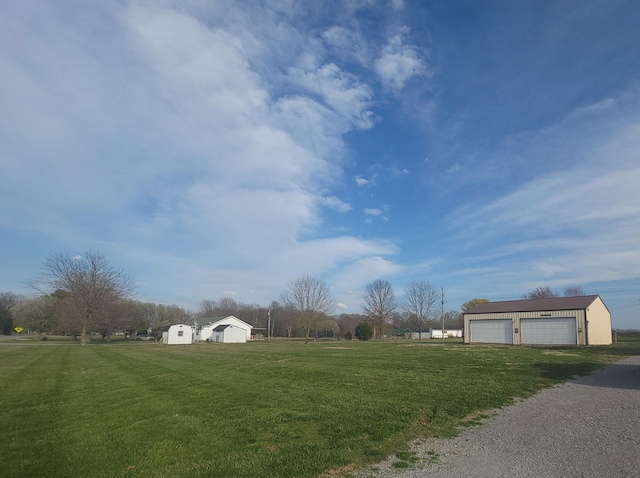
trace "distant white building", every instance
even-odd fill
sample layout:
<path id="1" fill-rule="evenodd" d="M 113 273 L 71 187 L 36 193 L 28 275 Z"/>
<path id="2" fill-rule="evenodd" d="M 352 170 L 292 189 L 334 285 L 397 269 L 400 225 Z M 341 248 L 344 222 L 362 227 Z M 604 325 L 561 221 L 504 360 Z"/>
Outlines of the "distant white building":
<path id="1" fill-rule="evenodd" d="M 461 338 L 463 335 L 463 329 L 444 329 L 444 336 L 441 328 L 433 328 L 426 331 L 422 331 L 421 336 L 423 339 L 427 338 L 431 339 L 454 338 Z M 420 338 L 418 331 L 411 333 L 411 338 L 417 340 Z"/>
<path id="2" fill-rule="evenodd" d="M 193 330 L 191 326 L 183 324 L 178 324 L 170 327 L 167 331 L 163 332 L 163 343 L 171 345 L 182 344 L 191 344 L 193 340 Z"/>
<path id="3" fill-rule="evenodd" d="M 241 330 L 244 334 L 244 342 L 251 340 L 252 334 L 252 326 L 249 324 L 233 316 L 229 316 L 224 318 L 206 318 L 198 319 L 194 328 L 194 336 L 196 341 L 216 341 L 214 335 L 214 330 L 220 326 L 232 326 L 237 329 Z M 240 334 L 235 329 L 233 332 L 229 331 L 227 335 L 228 340 L 223 341 L 228 343 L 229 341 L 238 342 L 240 340 L 231 340 Z M 224 340 L 216 340 L 221 342 Z"/>
<path id="4" fill-rule="evenodd" d="M 429 337 L 433 339 L 452 338 L 462 338 L 463 334 L 463 329 L 444 329 L 444 335 L 442 329 L 430 329 Z"/>

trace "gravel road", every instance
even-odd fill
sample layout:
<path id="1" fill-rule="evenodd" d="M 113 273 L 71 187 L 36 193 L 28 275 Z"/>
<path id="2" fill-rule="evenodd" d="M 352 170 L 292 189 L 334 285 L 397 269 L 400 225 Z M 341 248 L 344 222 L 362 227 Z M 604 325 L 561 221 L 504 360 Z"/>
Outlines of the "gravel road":
<path id="1" fill-rule="evenodd" d="M 468 429 L 454 439 L 430 439 L 415 443 L 412 449 L 421 460 L 410 469 L 401 470 L 393 467 L 394 458 L 371 469 L 359 472 L 356 477 L 431 478 L 497 478 L 501 477 L 572 478 L 607 478 L 640 477 L 640 356 L 634 356 L 585 376 L 543 391 L 530 398 L 516 403 L 499 411 L 480 426 Z"/>

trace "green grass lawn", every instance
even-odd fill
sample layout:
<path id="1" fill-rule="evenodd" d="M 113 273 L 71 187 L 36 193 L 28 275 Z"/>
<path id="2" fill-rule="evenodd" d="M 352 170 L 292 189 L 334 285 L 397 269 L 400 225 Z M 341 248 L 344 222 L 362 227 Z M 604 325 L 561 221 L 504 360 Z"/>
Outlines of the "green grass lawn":
<path id="1" fill-rule="evenodd" d="M 298 342 L 270 342 L 239 344 L 196 344 L 189 346 L 172 346 L 143 342 L 92 343 L 84 348 L 70 341 L 0 343 L 0 477 L 315 477 L 329 470 L 378 461 L 418 436 L 451 436 L 479 412 L 506 405 L 516 397 L 523 397 L 577 374 L 585 374 L 623 354 L 640 353 L 640 341 L 636 338 L 611 347 L 552 349 L 516 347 L 467 346 L 446 342 L 332 342 L 305 344 Z"/>

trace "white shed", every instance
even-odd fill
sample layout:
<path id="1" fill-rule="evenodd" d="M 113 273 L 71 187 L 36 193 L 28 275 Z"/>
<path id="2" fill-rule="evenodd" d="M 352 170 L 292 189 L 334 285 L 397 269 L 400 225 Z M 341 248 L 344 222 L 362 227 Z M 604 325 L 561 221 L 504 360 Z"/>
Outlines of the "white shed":
<path id="1" fill-rule="evenodd" d="M 214 328 L 210 341 L 214 342 L 225 343 L 246 343 L 246 334 L 244 329 L 230 324 L 225 324 L 223 325 L 219 325 Z"/>
<path id="2" fill-rule="evenodd" d="M 169 327 L 168 331 L 163 332 L 163 343 L 168 344 L 191 344 L 193 340 L 193 330 L 191 326 L 183 324 L 179 324 Z"/>
<path id="3" fill-rule="evenodd" d="M 491 343 L 525 345 L 608 345 L 612 344 L 611 316 L 609 310 L 598 295 L 537 299 L 481 303 L 464 312 L 464 343 Z"/>
<path id="4" fill-rule="evenodd" d="M 214 341 L 213 332 L 215 328 L 221 325 L 232 325 L 235 327 L 243 330 L 245 334 L 245 338 L 244 342 L 251 340 L 252 334 L 252 326 L 249 324 L 233 316 L 228 316 L 224 318 L 208 318 L 198 319 L 199 322 L 209 322 L 204 325 L 198 325 L 196 335 L 196 340 L 205 341 Z"/>

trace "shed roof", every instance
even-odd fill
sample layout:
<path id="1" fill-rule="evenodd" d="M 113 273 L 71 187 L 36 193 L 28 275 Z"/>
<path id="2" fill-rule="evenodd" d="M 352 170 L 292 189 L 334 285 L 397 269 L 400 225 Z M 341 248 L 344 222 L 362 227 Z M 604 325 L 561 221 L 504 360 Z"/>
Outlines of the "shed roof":
<path id="1" fill-rule="evenodd" d="M 589 295 L 587 296 L 565 297 L 520 300 L 480 303 L 465 311 L 465 314 L 478 314 L 493 313 L 516 312 L 555 311 L 556 310 L 580 310 L 588 308 L 599 296 L 597 295 Z"/>

